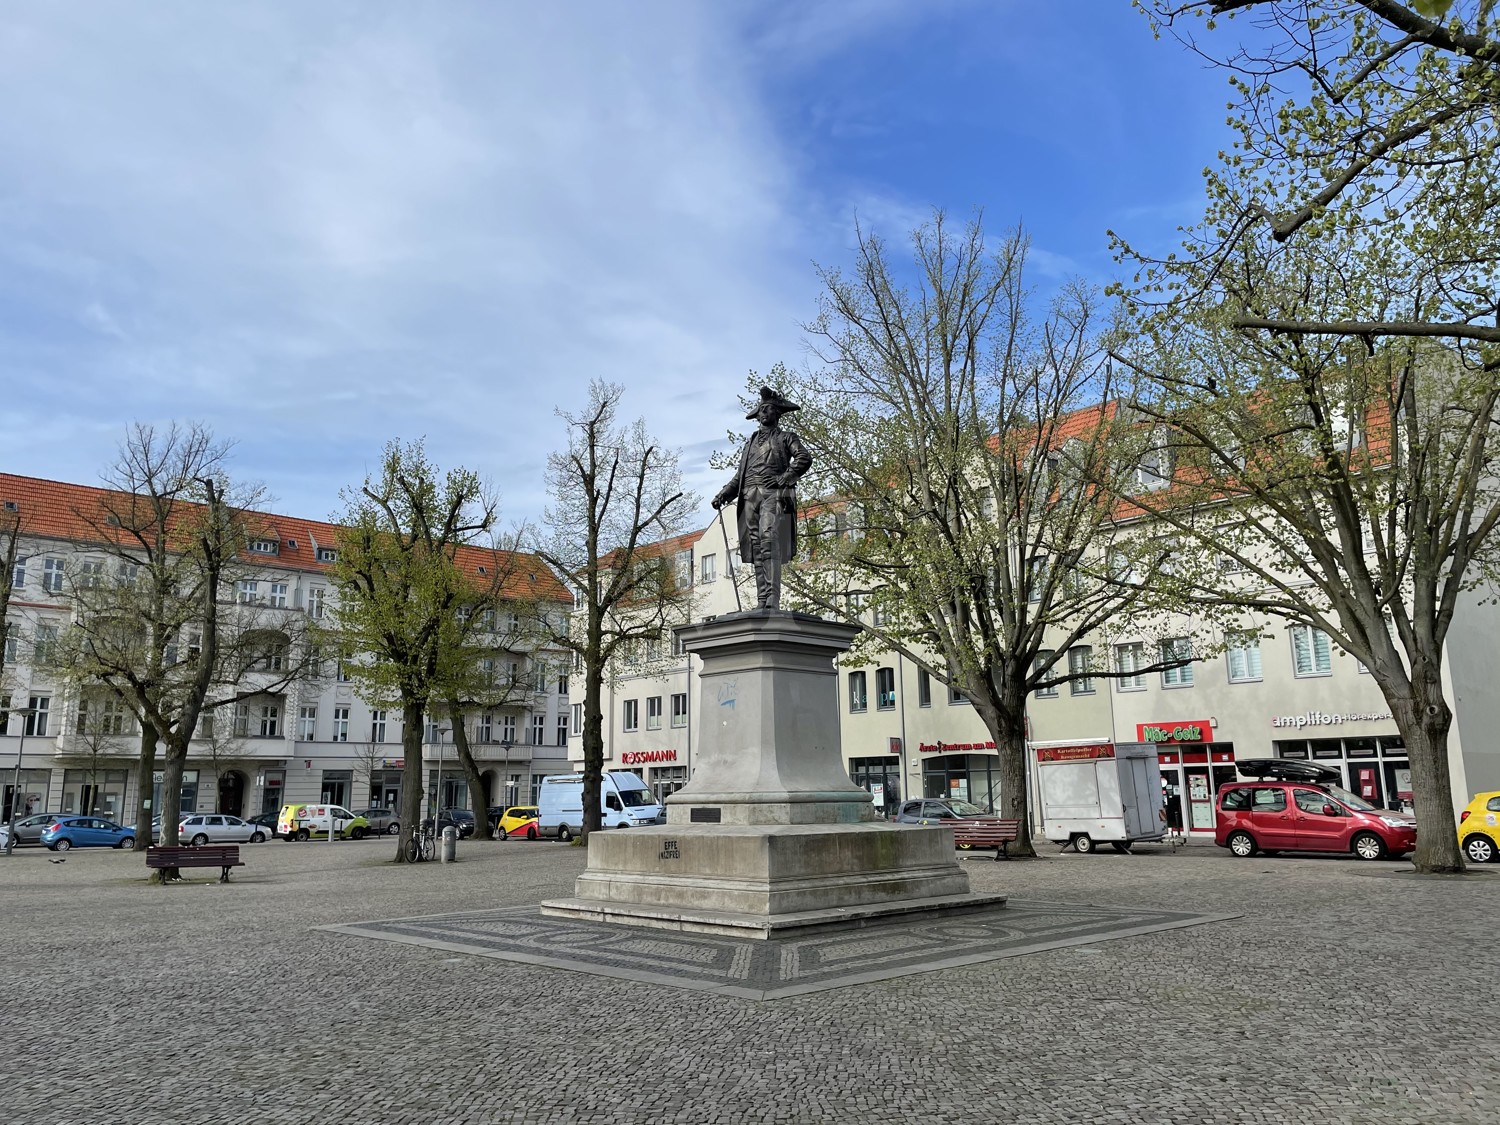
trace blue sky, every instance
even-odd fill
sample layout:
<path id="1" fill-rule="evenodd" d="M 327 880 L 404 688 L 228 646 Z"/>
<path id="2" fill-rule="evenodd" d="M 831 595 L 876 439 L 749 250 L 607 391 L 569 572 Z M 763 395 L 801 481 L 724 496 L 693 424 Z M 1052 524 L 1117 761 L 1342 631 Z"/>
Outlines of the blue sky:
<path id="1" fill-rule="evenodd" d="M 545 458 L 565 436 L 554 410 L 578 407 L 593 376 L 624 383 L 626 416 L 644 415 L 662 443 L 682 449 L 688 484 L 707 496 L 721 483 L 706 461 L 743 414 L 735 406 L 747 370 L 802 360 L 800 324 L 816 310 L 814 266 L 847 263 L 855 215 L 894 242 L 937 205 L 961 216 L 980 206 L 994 231 L 1025 222 L 1040 285 L 1074 274 L 1102 283 L 1114 276 L 1106 229 L 1164 249 L 1201 208 L 1201 170 L 1225 143 L 1226 82 L 1170 40 L 1158 42 L 1125 0 L 840 0 L 511 3 L 264 0 L 255 4 L 78 2 L 8 6 L 0 41 L 0 465 L 12 473 L 94 483 L 129 422 L 198 418 L 235 443 L 234 472 L 265 484 L 279 512 L 326 519 L 341 487 L 360 482 L 387 439 L 424 436 L 440 464 L 475 467 L 497 485 L 505 523 L 539 515 Z"/>

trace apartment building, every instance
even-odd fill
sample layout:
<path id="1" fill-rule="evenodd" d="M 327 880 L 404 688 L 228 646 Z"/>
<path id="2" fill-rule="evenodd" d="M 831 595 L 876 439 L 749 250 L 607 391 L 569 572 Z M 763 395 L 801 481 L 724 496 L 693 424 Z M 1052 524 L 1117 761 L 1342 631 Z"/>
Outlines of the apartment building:
<path id="1" fill-rule="evenodd" d="M 0 499 L 7 515 L 20 521 L 19 546 L 6 622 L 4 679 L 0 683 L 0 777 L 4 777 L 0 820 L 17 811 L 91 812 L 127 820 L 135 810 L 139 730 L 124 703 L 80 688 L 51 659 L 73 615 L 73 584 L 109 579 L 106 560 L 80 512 L 98 509 L 104 489 L 0 473 Z M 405 769 L 400 708 L 360 698 L 347 668 L 332 660 L 312 660 L 306 676 L 205 713 L 193 741 L 177 802 L 181 811 L 222 811 L 245 816 L 276 811 L 286 801 L 327 801 L 355 807 L 396 805 Z M 561 651 L 538 650 L 517 640 L 519 620 L 502 612 L 494 622 L 497 674 L 523 686 L 503 705 L 467 714 L 466 729 L 492 805 L 534 801 L 541 776 L 567 771 L 569 658 Z M 266 667 L 246 673 L 273 685 L 297 622 L 326 620 L 337 596 L 327 573 L 336 556 L 336 527 L 327 523 L 273 513 L 265 518 L 239 559 L 245 566 L 227 596 L 256 612 L 266 637 Z M 444 807 L 468 807 L 469 794 L 457 760 L 450 720 L 442 714 L 424 722 L 422 763 L 428 799 Z M 569 604 L 565 589 L 538 559 L 519 557 L 564 612 Z M 170 807 L 157 772 L 152 808 Z"/>
<path id="2" fill-rule="evenodd" d="M 1196 623 L 1183 621 L 1180 639 L 1120 631 L 1069 650 L 1062 665 L 1073 671 L 1102 666 L 1126 674 L 1119 678 L 1087 677 L 1040 688 L 1027 703 L 1031 740 L 1053 742 L 1106 740 L 1156 743 L 1164 784 L 1164 805 L 1187 832 L 1211 835 L 1216 824 L 1212 797 L 1220 784 L 1236 778 L 1236 761 L 1274 756 L 1313 759 L 1340 770 L 1346 787 L 1385 808 L 1410 808 L 1410 766 L 1393 718 L 1370 674 L 1319 631 L 1268 619 L 1222 639 L 1223 652 L 1167 671 L 1130 673 L 1185 654 Z M 998 753 L 970 704 L 910 659 L 893 652 L 861 666 L 839 667 L 837 675 L 842 750 L 850 778 L 887 809 L 913 796 L 954 796 L 993 808 L 999 795 Z M 604 695 L 605 768 L 633 769 L 661 796 L 674 791 L 689 780 L 702 723 L 711 719 L 712 702 L 699 698 L 696 661 L 678 651 L 637 668 L 623 662 Z M 1476 790 L 1500 787 L 1500 699 L 1491 687 L 1500 659 L 1500 610 L 1475 593 L 1448 638 L 1448 694 L 1456 716 L 1449 746 L 1456 809 Z M 677 572 L 695 583 L 694 620 L 735 612 L 754 601 L 753 578 L 738 560 L 732 522 L 717 523 L 675 545 Z M 569 757 L 581 763 L 581 740 L 573 738 Z M 738 600 L 731 574 L 741 578 Z"/>

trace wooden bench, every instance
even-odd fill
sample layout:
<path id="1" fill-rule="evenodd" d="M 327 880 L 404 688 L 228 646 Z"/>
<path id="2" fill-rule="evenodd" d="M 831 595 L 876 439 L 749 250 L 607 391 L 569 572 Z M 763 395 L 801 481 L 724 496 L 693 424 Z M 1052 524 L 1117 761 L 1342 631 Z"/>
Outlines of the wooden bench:
<path id="1" fill-rule="evenodd" d="M 146 853 L 146 864 L 150 869 L 203 868 L 219 867 L 221 871 L 220 882 L 228 882 L 232 868 L 246 865 L 239 859 L 239 847 L 235 845 L 206 845 L 202 846 L 162 846 L 148 847 Z"/>
<path id="2" fill-rule="evenodd" d="M 944 819 L 940 821 L 954 830 L 955 844 L 959 848 L 992 847 L 996 849 L 995 860 L 1008 859 L 1007 844 L 1018 839 L 1020 822 L 1016 819 L 988 818 L 980 819 Z"/>

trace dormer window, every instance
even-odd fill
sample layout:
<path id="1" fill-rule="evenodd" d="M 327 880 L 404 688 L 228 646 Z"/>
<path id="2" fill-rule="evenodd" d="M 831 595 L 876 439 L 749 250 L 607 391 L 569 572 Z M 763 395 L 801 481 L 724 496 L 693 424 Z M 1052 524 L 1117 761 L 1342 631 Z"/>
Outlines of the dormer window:
<path id="1" fill-rule="evenodd" d="M 249 542 L 248 548 L 251 553 L 266 555 L 277 555 L 280 548 L 276 539 L 256 539 Z"/>
<path id="2" fill-rule="evenodd" d="M 1135 471 L 1135 483 L 1137 491 L 1150 491 L 1164 488 L 1170 483 L 1172 475 L 1172 453 L 1166 433 L 1161 430 L 1153 434 L 1150 444 L 1143 450 Z"/>
<path id="3" fill-rule="evenodd" d="M 329 547 L 318 547 L 316 554 L 316 559 L 320 562 L 333 562 L 337 561 L 338 554 L 336 549 Z"/>
<path id="4" fill-rule="evenodd" d="M 289 538 L 285 542 L 287 549 L 294 550 L 298 549 L 298 543 L 296 539 Z"/>

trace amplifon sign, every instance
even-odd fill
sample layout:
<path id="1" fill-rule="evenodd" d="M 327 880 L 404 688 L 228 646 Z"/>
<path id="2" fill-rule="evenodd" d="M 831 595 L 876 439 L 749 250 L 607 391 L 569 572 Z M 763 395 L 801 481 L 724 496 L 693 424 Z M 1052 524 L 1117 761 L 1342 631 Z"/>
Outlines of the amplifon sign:
<path id="1" fill-rule="evenodd" d="M 1137 741 L 1151 743 L 1175 743 L 1204 742 L 1209 740 L 1211 725 L 1209 721 L 1191 720 L 1171 723 L 1145 723 L 1137 725 Z"/>
<path id="2" fill-rule="evenodd" d="M 660 762 L 675 762 L 677 758 L 677 752 L 674 748 L 665 750 L 659 750 L 635 752 L 625 752 L 621 754 L 621 763 L 627 765 Z"/>
<path id="3" fill-rule="evenodd" d="M 1271 721 L 1272 728 L 1290 728 L 1301 729 L 1308 726 L 1337 725 L 1346 722 L 1368 722 L 1389 720 L 1392 716 L 1389 711 L 1376 713 L 1327 713 L 1312 711 L 1299 715 L 1274 716 Z"/>

